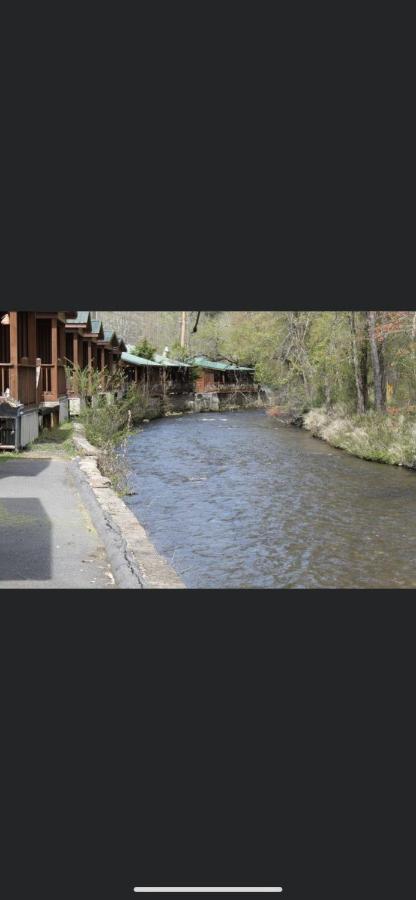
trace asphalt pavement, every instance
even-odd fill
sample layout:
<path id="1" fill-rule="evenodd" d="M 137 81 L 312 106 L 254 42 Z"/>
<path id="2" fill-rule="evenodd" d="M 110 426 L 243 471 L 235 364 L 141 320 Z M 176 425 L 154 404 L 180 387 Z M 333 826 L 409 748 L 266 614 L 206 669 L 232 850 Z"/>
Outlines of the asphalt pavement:
<path id="1" fill-rule="evenodd" d="M 111 589 L 115 586 L 110 564 L 103 542 L 95 529 L 89 512 L 81 497 L 69 459 L 0 459 L 0 589 L 27 588 Z"/>

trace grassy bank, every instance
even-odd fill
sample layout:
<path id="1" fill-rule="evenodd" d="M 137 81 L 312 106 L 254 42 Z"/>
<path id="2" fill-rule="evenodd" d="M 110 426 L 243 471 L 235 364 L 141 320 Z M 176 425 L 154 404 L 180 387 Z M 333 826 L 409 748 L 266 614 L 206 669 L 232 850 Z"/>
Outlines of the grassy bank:
<path id="1" fill-rule="evenodd" d="M 18 459 L 27 456 L 74 458 L 77 453 L 73 440 L 73 427 L 72 422 L 68 421 L 54 428 L 48 429 L 46 428 L 40 432 L 39 437 L 25 448 L 18 452 L 0 452 L 0 461 L 7 459 Z"/>
<path id="2" fill-rule="evenodd" d="M 362 415 L 347 414 L 341 409 L 326 410 L 322 409 L 312 409 L 303 416 L 304 427 L 313 435 L 327 442 L 333 446 L 344 450 L 351 454 L 363 459 L 416 469 L 416 414 L 387 415 L 370 411 Z"/>

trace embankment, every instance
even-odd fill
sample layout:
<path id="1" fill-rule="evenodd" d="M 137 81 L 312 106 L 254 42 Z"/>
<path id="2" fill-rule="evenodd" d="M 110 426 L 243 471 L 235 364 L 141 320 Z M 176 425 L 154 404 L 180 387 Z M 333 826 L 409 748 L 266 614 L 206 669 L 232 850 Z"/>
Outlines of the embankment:
<path id="1" fill-rule="evenodd" d="M 370 411 L 362 415 L 347 414 L 344 410 L 338 409 L 327 410 L 319 408 L 312 409 L 308 412 L 301 415 L 276 407 L 269 412 L 285 424 L 299 425 L 316 437 L 337 448 L 342 449 L 350 454 L 367 460 L 416 469 L 416 415 L 400 413 L 395 415 L 383 414 Z"/>
<path id="2" fill-rule="evenodd" d="M 82 426 L 78 425 L 74 433 L 74 443 L 80 455 L 74 463 L 77 471 L 80 490 L 98 531 L 102 537 L 118 587 L 154 589 L 180 589 L 186 587 L 173 567 L 158 553 L 144 529 L 122 499 L 113 489 L 109 478 L 102 474 L 99 467 L 100 451 L 89 443 Z"/>

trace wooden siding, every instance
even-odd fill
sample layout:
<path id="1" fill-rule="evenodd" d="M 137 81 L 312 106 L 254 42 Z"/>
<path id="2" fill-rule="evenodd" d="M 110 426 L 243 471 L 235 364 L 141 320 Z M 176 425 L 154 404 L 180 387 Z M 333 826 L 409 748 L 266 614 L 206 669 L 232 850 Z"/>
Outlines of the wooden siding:
<path id="1" fill-rule="evenodd" d="M 18 312 L 8 311 L 9 325 L 0 325 L 0 394 L 4 394 L 8 389 L 12 398 L 27 406 L 36 404 L 36 321 L 34 312 Z"/>

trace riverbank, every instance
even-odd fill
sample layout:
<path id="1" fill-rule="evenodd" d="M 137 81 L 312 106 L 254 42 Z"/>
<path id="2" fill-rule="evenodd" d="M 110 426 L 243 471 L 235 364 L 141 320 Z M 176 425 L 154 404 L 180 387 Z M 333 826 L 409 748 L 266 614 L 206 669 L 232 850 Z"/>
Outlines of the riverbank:
<path id="1" fill-rule="evenodd" d="M 337 448 L 345 450 L 349 454 L 365 460 L 416 469 L 416 415 L 400 413 L 394 415 L 377 413 L 371 410 L 362 415 L 347 414 L 342 408 L 328 410 L 316 408 L 300 416 L 271 410 L 270 412 L 285 423 L 299 425 L 316 437 Z"/>
<path id="2" fill-rule="evenodd" d="M 303 416 L 303 427 L 316 437 L 359 458 L 412 469 L 416 469 L 416 415 L 399 414 L 395 415 L 382 414 L 371 411 L 361 415 L 340 416 L 336 410 L 327 412 L 319 409 L 313 409 Z"/>

